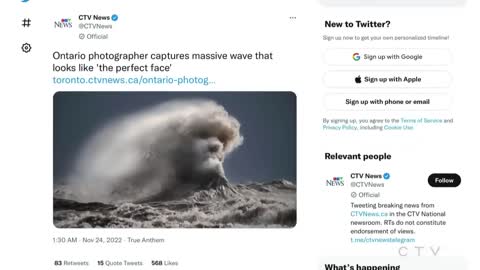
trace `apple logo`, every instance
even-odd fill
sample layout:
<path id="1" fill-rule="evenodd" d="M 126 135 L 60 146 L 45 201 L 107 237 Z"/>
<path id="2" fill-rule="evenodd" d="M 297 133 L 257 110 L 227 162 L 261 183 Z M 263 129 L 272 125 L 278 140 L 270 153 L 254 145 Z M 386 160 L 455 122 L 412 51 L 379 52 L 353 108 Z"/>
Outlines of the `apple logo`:
<path id="1" fill-rule="evenodd" d="M 362 82 L 360 74 L 359 76 L 355 77 L 355 81 L 358 85 L 359 84 Z"/>

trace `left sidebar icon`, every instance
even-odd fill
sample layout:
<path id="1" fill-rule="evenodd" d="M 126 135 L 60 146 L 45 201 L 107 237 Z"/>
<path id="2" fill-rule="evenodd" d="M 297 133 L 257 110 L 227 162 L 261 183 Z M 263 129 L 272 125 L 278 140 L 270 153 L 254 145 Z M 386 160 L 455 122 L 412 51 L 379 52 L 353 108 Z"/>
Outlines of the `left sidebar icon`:
<path id="1" fill-rule="evenodd" d="M 23 18 L 23 19 L 21 22 L 21 26 L 24 28 L 30 28 L 31 24 L 32 26 L 32 21 L 30 18 L 26 17 L 27 18 Z M 21 49 L 24 53 L 28 53 L 31 51 L 32 47 L 30 43 L 26 42 L 22 44 Z M 21 0 L 22 3 L 27 3 L 30 1 L 28 0 Z"/>

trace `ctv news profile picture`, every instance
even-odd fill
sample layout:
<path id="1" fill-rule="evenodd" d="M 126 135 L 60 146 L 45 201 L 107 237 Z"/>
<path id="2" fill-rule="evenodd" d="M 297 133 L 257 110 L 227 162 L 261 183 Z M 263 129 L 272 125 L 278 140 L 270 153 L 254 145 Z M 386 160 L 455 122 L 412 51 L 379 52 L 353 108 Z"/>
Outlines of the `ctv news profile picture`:
<path id="1" fill-rule="evenodd" d="M 344 182 L 343 177 L 334 177 L 330 180 L 326 180 L 326 186 L 344 186 Z"/>

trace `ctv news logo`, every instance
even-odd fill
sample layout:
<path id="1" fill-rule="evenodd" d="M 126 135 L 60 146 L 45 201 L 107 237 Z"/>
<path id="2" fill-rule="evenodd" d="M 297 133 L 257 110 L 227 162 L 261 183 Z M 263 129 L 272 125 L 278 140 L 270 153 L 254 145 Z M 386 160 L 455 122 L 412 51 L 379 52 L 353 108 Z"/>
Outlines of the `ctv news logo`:
<path id="1" fill-rule="evenodd" d="M 71 19 L 63 18 L 61 20 L 57 21 L 54 22 L 54 27 L 57 28 L 72 28 L 73 26 L 72 20 Z"/>
<path id="2" fill-rule="evenodd" d="M 344 186 L 344 182 L 343 177 L 333 177 L 333 179 L 331 180 L 326 180 L 326 186 Z"/>

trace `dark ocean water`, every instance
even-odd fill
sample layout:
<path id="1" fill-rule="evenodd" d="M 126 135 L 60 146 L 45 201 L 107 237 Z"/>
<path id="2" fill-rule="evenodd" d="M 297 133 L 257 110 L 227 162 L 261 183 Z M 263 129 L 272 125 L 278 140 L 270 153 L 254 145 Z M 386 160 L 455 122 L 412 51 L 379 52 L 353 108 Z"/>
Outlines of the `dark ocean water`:
<path id="1" fill-rule="evenodd" d="M 260 183 L 245 185 L 221 185 L 189 192 L 180 198 L 157 200 L 153 199 L 138 203 L 118 203 L 108 204 L 96 202 L 90 202 L 86 203 L 73 200 L 61 195 L 66 193 L 56 189 L 54 201 L 54 225 L 59 228 L 220 228 L 263 227 L 293 227 L 296 223 L 296 185 L 284 180 L 267 183 Z"/>

